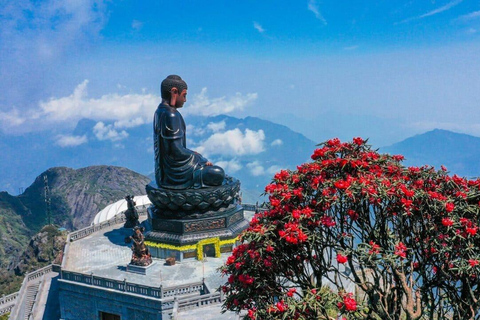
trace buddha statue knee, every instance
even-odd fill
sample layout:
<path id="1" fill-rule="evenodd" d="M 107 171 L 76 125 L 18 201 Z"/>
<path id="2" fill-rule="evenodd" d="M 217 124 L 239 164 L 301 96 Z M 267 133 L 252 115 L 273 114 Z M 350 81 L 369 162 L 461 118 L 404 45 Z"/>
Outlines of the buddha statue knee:
<path id="1" fill-rule="evenodd" d="M 223 183 L 225 176 L 224 170 L 221 167 L 213 165 L 211 166 L 204 166 L 199 170 L 198 171 L 198 180 L 199 184 L 198 187 L 219 186 Z M 193 186 L 197 187 L 196 184 Z"/>

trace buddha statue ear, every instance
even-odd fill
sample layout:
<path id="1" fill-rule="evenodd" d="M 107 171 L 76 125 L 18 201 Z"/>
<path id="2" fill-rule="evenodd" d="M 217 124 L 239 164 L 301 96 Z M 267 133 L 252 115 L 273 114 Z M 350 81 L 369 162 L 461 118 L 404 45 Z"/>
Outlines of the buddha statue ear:
<path id="1" fill-rule="evenodd" d="M 176 101 L 178 97 L 179 93 L 178 89 L 176 87 L 172 87 L 171 91 L 170 106 L 173 107 L 176 105 Z"/>

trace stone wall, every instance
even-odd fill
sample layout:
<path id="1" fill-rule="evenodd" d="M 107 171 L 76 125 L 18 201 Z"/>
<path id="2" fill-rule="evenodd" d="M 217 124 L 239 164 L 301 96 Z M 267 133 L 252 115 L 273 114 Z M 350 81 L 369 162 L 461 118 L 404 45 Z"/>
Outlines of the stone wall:
<path id="1" fill-rule="evenodd" d="M 173 300 L 171 305 L 160 300 L 117 291 L 110 290 L 72 282 L 65 280 L 59 280 L 59 295 L 62 319 L 69 320 L 100 319 L 100 312 L 104 312 L 113 314 L 120 315 L 121 319 L 142 320 L 153 320 L 170 319 L 169 315 L 173 307 Z M 167 307 L 162 317 L 162 303 L 164 308 Z"/>

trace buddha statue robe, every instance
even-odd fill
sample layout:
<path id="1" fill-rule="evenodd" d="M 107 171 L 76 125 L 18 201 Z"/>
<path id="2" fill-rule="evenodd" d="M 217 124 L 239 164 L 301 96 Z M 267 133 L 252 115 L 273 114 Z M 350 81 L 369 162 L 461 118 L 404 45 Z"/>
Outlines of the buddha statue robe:
<path id="1" fill-rule="evenodd" d="M 225 176 L 223 169 L 217 166 L 207 166 L 208 160 L 198 153 L 186 148 L 186 128 L 184 120 L 180 113 L 174 108 L 165 103 L 161 103 L 157 109 L 154 116 L 154 141 L 155 163 L 155 179 L 158 186 L 163 188 L 174 189 L 200 188 L 210 186 L 217 186 L 222 184 Z"/>

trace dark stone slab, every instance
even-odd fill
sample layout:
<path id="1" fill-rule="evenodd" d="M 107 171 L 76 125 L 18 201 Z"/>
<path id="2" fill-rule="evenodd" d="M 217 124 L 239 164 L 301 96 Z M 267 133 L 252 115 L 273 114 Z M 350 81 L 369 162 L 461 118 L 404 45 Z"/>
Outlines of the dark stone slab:
<path id="1" fill-rule="evenodd" d="M 243 207 L 237 205 L 220 215 L 213 217 L 201 219 L 194 219 L 186 220 L 180 219 L 176 220 L 172 219 L 166 219 L 152 216 L 152 214 L 149 210 L 149 221 L 152 225 L 151 230 L 145 233 L 145 239 L 148 241 L 158 242 L 171 244 L 179 246 L 183 245 L 192 244 L 204 239 L 217 237 L 221 239 L 231 239 L 239 235 L 242 231 L 248 227 L 249 223 L 244 217 Z"/>
<path id="2" fill-rule="evenodd" d="M 234 224 L 244 219 L 243 208 L 238 205 L 230 205 L 229 207 L 218 211 L 216 215 L 203 218 L 189 219 L 168 219 L 158 215 L 154 209 L 153 206 L 148 209 L 148 220 L 151 225 L 152 231 L 159 232 L 164 232 L 183 235 L 202 232 L 206 232 L 216 230 L 220 230 L 228 228 Z"/>

